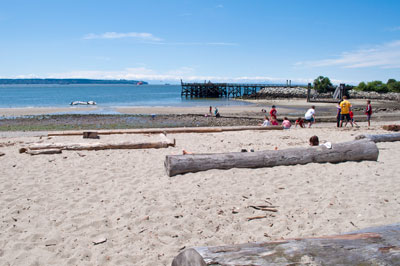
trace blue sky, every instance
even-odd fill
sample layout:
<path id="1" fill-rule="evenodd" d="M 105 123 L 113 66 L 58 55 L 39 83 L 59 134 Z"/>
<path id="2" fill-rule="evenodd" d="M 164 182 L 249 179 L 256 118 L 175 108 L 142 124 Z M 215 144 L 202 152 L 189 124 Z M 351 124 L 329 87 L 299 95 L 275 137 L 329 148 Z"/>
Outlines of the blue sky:
<path id="1" fill-rule="evenodd" d="M 273 0 L 157 0 L 124 0 L 56 0 L 0 0 L 0 78 L 82 78 L 135 79 L 144 80 L 154 84 L 179 82 L 181 78 L 185 81 L 271 82 L 276 83 L 291 79 L 293 83 L 308 83 L 320 75 L 327 76 L 335 83 L 343 82 L 355 84 L 361 81 L 400 79 L 400 1 L 391 0 L 331 0 Z"/>

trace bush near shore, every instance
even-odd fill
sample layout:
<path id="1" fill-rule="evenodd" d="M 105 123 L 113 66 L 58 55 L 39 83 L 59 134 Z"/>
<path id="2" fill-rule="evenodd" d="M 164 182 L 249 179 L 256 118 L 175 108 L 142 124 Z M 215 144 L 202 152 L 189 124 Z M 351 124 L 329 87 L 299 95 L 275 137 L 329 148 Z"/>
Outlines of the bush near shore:
<path id="1" fill-rule="evenodd" d="M 262 89 L 250 98 L 272 99 L 281 98 L 307 98 L 307 89 L 300 87 L 289 88 L 281 87 L 276 88 L 266 88 Z M 385 93 L 380 93 L 373 91 L 361 91 L 353 89 L 348 91 L 349 97 L 355 99 L 364 99 L 392 101 L 400 101 L 400 93 L 391 92 Z M 311 97 L 328 99 L 333 97 L 333 92 L 328 92 L 322 93 L 315 91 L 317 90 L 312 89 L 310 93 Z"/>

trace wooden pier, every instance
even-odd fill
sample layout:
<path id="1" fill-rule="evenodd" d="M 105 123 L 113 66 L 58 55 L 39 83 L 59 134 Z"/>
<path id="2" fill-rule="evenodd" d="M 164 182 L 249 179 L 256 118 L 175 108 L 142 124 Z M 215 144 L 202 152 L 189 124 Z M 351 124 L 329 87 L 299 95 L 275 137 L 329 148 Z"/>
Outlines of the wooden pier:
<path id="1" fill-rule="evenodd" d="M 277 84 L 251 84 L 229 83 L 215 83 L 211 82 L 197 83 L 185 83 L 181 81 L 182 90 L 181 92 L 181 96 L 199 98 L 203 97 L 206 98 L 219 98 L 224 97 L 228 98 L 230 97 L 234 98 L 236 97 L 253 95 L 261 89 L 264 88 L 291 87 L 293 86 L 287 82 L 287 85 Z"/>

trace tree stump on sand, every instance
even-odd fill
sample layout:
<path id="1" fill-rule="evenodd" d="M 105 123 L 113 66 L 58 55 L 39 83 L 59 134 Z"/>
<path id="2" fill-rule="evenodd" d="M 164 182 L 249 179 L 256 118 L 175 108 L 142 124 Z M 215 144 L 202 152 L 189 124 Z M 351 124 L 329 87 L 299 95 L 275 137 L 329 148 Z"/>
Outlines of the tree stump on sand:
<path id="1" fill-rule="evenodd" d="M 212 154 L 198 154 L 176 155 L 167 155 L 164 164 L 168 176 L 172 176 L 185 173 L 203 171 L 211 169 L 251 168 L 271 167 L 282 165 L 291 165 L 313 163 L 335 163 L 348 161 L 377 160 L 379 151 L 375 143 L 369 140 L 355 141 L 333 144 L 331 150 L 324 146 L 301 148 L 295 148 L 283 150 L 273 150 L 254 152 L 239 152 Z"/>
<path id="2" fill-rule="evenodd" d="M 98 133 L 94 131 L 84 131 L 83 134 L 83 138 L 97 139 L 101 138 L 98 135 Z"/>
<path id="3" fill-rule="evenodd" d="M 400 259 L 400 224 L 370 228 L 351 233 L 340 235 L 291 239 L 259 243 L 252 243 L 235 245 L 211 247 L 197 247 L 186 249 L 176 256 L 172 262 L 172 266 L 196 266 L 219 265 L 239 265 L 243 266 L 258 265 L 371 265 L 399 265 Z"/>

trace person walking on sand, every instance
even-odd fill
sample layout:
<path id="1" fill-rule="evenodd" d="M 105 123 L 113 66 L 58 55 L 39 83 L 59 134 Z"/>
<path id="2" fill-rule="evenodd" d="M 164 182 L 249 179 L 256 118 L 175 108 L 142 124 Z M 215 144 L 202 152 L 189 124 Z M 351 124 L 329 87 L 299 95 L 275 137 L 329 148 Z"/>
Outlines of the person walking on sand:
<path id="1" fill-rule="evenodd" d="M 308 125 L 309 129 L 314 122 L 315 124 L 315 106 L 313 106 L 309 109 L 308 110 L 305 115 L 305 121 L 306 119 L 309 123 L 309 127 Z"/>
<path id="2" fill-rule="evenodd" d="M 353 123 L 351 120 L 350 115 L 351 105 L 349 101 L 347 100 L 347 96 L 343 96 L 343 100 L 340 104 L 341 110 L 340 128 L 341 127 L 343 126 L 343 122 L 344 118 L 346 118 L 346 122 L 350 122 L 350 123 L 353 128 Z"/>
<path id="3" fill-rule="evenodd" d="M 370 100 L 367 100 L 367 106 L 365 112 L 365 113 L 367 116 L 368 128 L 370 125 L 370 121 L 372 113 L 372 109 L 371 102 Z"/>
<path id="4" fill-rule="evenodd" d="M 211 116 L 212 113 L 212 106 L 209 106 L 209 112 Z"/>

